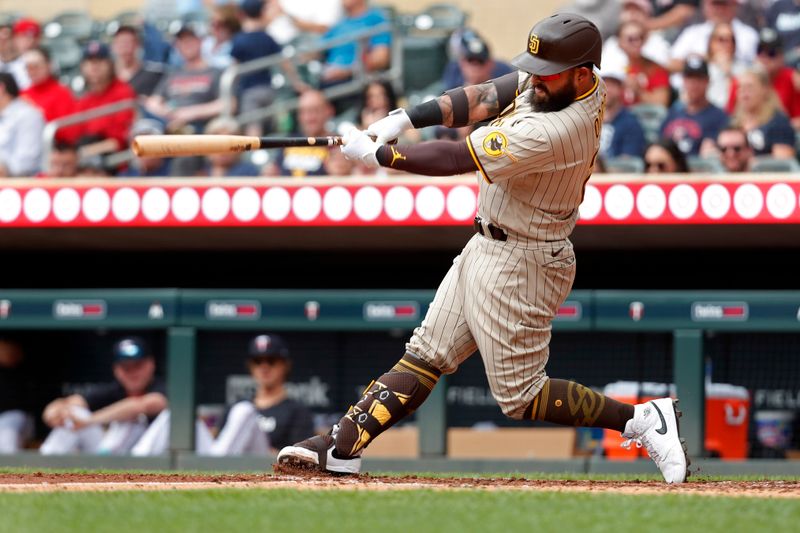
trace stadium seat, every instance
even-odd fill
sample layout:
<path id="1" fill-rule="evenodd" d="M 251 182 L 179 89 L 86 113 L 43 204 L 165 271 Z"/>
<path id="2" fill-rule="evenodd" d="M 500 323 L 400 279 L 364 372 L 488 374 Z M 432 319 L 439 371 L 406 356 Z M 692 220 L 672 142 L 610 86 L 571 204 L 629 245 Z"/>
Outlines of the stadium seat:
<path id="1" fill-rule="evenodd" d="M 80 45 L 74 38 L 68 37 L 61 37 L 48 41 L 47 48 L 50 53 L 52 60 L 61 75 L 71 75 L 77 72 L 82 56 L 82 49 Z"/>
<path id="2" fill-rule="evenodd" d="M 82 11 L 65 11 L 55 16 L 50 22 L 45 25 L 44 32 L 45 37 L 51 40 L 68 37 L 80 41 L 78 42 L 89 40 L 94 34 L 96 26 L 89 13 Z"/>
<path id="3" fill-rule="evenodd" d="M 440 80 L 447 61 L 447 37 L 414 35 L 405 37 L 402 44 L 403 52 L 403 86 L 406 91 L 420 90 Z"/>
<path id="4" fill-rule="evenodd" d="M 16 11 L 4 11 L 0 13 L 0 25 L 11 25 L 17 20 L 24 17 L 23 13 Z"/>
<path id="5" fill-rule="evenodd" d="M 646 104 L 642 103 L 629 107 L 630 111 L 635 115 L 640 122 L 645 132 L 646 139 L 648 143 L 654 142 L 658 139 L 661 126 L 667 114 L 667 108 L 656 104 Z"/>
<path id="6" fill-rule="evenodd" d="M 795 159 L 777 159 L 770 156 L 757 156 L 754 159 L 751 169 L 752 172 L 762 172 L 766 173 L 773 172 L 800 172 L 800 163 Z"/>
<path id="7" fill-rule="evenodd" d="M 419 25 L 419 16 L 425 16 L 430 17 L 432 24 L 432 29 L 446 31 L 448 34 L 455 30 L 464 26 L 467 19 L 467 14 L 457 6 L 441 3 L 443 4 L 433 4 L 420 13 L 417 18 L 417 24 Z"/>
<path id="8" fill-rule="evenodd" d="M 609 158 L 604 161 L 605 168 L 607 173 L 643 173 L 645 168 L 644 162 L 641 158 L 628 156 L 620 156 L 622 157 Z"/>
<path id="9" fill-rule="evenodd" d="M 694 155 L 696 156 L 688 156 L 687 163 L 690 171 L 700 173 L 710 173 L 714 174 L 725 173 L 726 171 L 718 158 L 708 158 Z"/>

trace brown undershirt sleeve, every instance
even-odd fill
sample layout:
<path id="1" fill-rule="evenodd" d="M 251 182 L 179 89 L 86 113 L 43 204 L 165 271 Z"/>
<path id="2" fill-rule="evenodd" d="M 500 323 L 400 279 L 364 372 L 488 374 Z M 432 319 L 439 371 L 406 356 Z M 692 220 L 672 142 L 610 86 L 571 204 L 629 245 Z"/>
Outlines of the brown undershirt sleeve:
<path id="1" fill-rule="evenodd" d="M 478 170 L 476 165 L 469 151 L 466 141 L 429 141 L 413 145 L 384 145 L 377 150 L 376 157 L 381 166 L 402 170 L 411 173 L 433 176 L 450 176 Z"/>

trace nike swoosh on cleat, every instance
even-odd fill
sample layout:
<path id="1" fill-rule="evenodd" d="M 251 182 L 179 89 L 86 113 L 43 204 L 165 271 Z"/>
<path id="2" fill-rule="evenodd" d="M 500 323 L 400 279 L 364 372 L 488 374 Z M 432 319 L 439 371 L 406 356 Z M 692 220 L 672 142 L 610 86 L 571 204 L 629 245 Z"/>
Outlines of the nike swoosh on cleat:
<path id="1" fill-rule="evenodd" d="M 654 402 L 651 402 L 652 404 L 655 408 L 660 418 L 661 423 L 661 427 L 657 429 L 656 430 L 657 433 L 662 435 L 666 434 L 667 430 L 667 427 L 665 419 L 662 412 Z"/>

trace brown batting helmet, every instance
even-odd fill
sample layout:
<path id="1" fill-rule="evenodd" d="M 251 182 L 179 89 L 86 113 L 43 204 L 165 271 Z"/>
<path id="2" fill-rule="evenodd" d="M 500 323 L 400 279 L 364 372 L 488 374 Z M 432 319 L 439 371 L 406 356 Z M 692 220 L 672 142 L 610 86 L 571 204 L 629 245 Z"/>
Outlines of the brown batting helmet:
<path id="1" fill-rule="evenodd" d="M 521 70 L 538 75 L 552 75 L 586 63 L 592 63 L 599 69 L 603 42 L 601 35 L 596 25 L 584 17 L 576 14 L 566 13 L 559 13 L 540 21 L 531 29 L 525 52 L 521 53 L 512 60 L 512 64 Z"/>

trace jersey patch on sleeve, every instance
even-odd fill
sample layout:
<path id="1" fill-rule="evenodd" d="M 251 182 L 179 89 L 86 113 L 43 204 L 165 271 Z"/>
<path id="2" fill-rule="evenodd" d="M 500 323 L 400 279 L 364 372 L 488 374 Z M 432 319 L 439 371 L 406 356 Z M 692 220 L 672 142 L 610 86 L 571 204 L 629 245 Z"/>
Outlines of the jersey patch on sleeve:
<path id="1" fill-rule="evenodd" d="M 504 134 L 498 131 L 493 131 L 484 138 L 482 145 L 484 152 L 491 157 L 500 157 L 504 155 L 508 147 L 508 139 Z"/>

